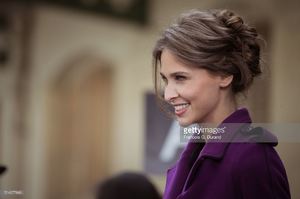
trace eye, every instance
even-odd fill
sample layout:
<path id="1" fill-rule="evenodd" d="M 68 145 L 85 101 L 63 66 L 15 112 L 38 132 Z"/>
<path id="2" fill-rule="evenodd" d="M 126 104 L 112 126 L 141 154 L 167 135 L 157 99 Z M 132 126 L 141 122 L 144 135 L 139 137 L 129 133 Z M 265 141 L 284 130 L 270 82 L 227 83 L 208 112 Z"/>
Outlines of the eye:
<path id="1" fill-rule="evenodd" d="M 186 77 L 181 75 L 176 75 L 175 78 L 176 81 L 182 81 L 186 80 Z"/>

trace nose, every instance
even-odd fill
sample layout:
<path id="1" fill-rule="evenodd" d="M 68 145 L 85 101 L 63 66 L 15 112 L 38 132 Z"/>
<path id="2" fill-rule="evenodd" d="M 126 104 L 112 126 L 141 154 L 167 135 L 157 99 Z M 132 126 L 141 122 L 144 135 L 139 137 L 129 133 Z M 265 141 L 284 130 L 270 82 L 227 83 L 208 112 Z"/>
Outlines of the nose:
<path id="1" fill-rule="evenodd" d="M 179 96 L 179 95 L 176 88 L 173 85 L 169 84 L 165 87 L 164 94 L 164 99 L 169 103 L 171 103 L 175 98 Z"/>

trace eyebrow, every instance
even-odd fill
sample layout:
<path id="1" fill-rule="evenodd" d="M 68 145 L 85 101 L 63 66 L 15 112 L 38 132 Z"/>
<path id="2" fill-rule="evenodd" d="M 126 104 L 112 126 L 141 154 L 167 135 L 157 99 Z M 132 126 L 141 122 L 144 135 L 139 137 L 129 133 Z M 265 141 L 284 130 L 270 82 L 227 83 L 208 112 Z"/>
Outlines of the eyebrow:
<path id="1" fill-rule="evenodd" d="M 181 71 L 176 71 L 178 72 L 174 72 L 169 75 L 170 77 L 174 77 L 178 75 L 189 75 L 189 73 Z M 164 75 L 161 71 L 160 74 L 162 77 L 166 77 L 166 75 Z"/>

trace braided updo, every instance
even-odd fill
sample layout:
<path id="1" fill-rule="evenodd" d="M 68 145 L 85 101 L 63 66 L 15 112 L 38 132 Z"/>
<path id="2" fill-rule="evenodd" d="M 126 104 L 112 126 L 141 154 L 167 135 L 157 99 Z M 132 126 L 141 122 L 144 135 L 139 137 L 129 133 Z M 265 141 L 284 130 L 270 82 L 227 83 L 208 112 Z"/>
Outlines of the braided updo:
<path id="1" fill-rule="evenodd" d="M 247 90 L 253 82 L 253 78 L 261 73 L 261 57 L 260 52 L 262 40 L 258 34 L 256 29 L 246 24 L 241 17 L 230 11 L 226 10 L 210 10 L 206 11 L 192 10 L 181 15 L 176 22 L 167 28 L 162 34 L 157 42 L 153 52 L 155 79 L 155 88 L 158 93 L 158 65 L 160 62 L 163 49 L 167 48 L 184 63 L 197 67 L 206 69 L 219 74 L 233 75 L 233 79 L 231 86 L 233 93 L 239 93 Z"/>

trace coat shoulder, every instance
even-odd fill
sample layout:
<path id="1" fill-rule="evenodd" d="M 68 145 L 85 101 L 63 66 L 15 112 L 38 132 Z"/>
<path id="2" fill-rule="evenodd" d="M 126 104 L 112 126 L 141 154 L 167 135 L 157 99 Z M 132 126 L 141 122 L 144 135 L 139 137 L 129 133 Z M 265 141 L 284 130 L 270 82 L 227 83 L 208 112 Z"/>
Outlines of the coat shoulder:
<path id="1" fill-rule="evenodd" d="M 243 194 L 248 193 L 251 195 L 253 193 L 257 193 L 257 195 L 264 195 L 265 193 L 266 198 L 290 198 L 289 185 L 285 169 L 283 164 L 278 154 L 274 148 L 271 144 L 261 143 L 240 143 L 232 147 L 231 151 L 235 151 L 234 158 L 233 171 L 233 179 L 238 188 Z M 260 188 L 257 188 L 257 185 L 260 185 Z"/>

